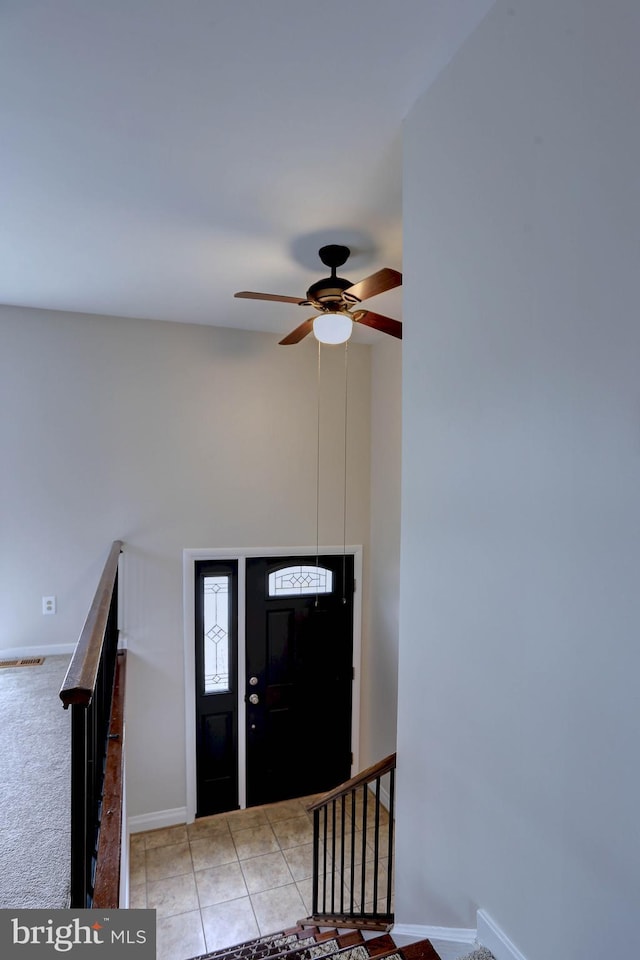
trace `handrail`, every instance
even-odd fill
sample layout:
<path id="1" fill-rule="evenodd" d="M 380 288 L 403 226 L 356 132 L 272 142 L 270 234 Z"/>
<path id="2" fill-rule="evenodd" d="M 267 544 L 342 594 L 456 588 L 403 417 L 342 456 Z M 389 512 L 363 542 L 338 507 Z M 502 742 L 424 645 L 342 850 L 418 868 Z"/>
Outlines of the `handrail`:
<path id="1" fill-rule="evenodd" d="M 122 698 L 124 694 L 124 655 L 118 653 L 118 577 L 119 557 L 123 547 L 122 541 L 116 540 L 112 545 L 95 594 L 59 694 L 65 709 L 71 708 L 71 795 L 70 908 L 91 908 L 98 892 L 97 906 L 118 906 L 122 791 Z M 104 859 L 107 848 L 108 854 L 102 870 L 98 859 Z M 119 738 L 119 749 L 114 749 Z"/>
<path id="2" fill-rule="evenodd" d="M 59 694 L 65 709 L 75 703 L 88 706 L 94 694 L 104 639 L 118 567 L 119 556 L 123 549 L 123 542 L 117 539 L 113 543 L 82 631 L 78 641 Z"/>
<path id="3" fill-rule="evenodd" d="M 394 823 L 396 754 L 392 754 L 315 800 L 306 807 L 313 817 L 312 916 L 300 922 L 304 925 L 315 924 L 375 930 L 388 930 L 393 923 Z M 382 803 L 382 778 L 388 775 L 387 810 Z"/>
<path id="4" fill-rule="evenodd" d="M 346 796 L 359 787 L 372 782 L 383 776 L 396 766 L 396 754 L 394 753 L 372 765 L 354 777 L 324 794 L 307 806 L 307 810 L 311 812 L 324 806 L 334 800 Z"/>

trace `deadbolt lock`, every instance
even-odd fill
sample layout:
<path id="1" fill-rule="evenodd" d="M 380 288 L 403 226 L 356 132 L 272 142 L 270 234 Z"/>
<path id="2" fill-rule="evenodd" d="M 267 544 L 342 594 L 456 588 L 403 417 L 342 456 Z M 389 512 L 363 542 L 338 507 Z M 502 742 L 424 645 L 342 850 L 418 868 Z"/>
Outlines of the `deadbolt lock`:
<path id="1" fill-rule="evenodd" d="M 251 678 L 250 676 L 249 682 L 250 686 L 256 686 L 258 683 L 258 679 L 256 676 L 252 676 Z"/>

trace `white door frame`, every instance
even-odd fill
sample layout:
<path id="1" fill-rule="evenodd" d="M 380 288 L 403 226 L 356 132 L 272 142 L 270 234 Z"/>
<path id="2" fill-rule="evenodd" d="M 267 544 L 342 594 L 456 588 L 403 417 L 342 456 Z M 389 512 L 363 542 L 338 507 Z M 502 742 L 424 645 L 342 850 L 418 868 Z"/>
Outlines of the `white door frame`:
<path id="1" fill-rule="evenodd" d="M 354 575 L 356 586 L 353 608 L 353 656 L 354 678 L 352 682 L 352 723 L 351 738 L 353 755 L 351 774 L 359 769 L 360 699 L 362 634 L 362 546 L 338 546 L 275 548 L 192 548 L 183 550 L 183 602 L 186 746 L 185 754 L 187 823 L 195 820 L 197 799 L 196 751 L 195 630 L 195 562 L 203 560 L 229 560 L 238 562 L 238 782 L 240 808 L 246 808 L 246 719 L 244 707 L 246 648 L 245 602 L 246 587 L 245 562 L 248 557 L 278 557 L 348 554 L 354 556 Z"/>

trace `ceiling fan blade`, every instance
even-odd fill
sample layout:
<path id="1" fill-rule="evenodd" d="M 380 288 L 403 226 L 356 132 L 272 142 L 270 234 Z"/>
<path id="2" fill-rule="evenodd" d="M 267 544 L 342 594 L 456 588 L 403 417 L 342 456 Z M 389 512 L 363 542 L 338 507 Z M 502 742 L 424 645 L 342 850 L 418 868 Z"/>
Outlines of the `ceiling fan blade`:
<path id="1" fill-rule="evenodd" d="M 360 301 L 369 299 L 369 298 L 392 289 L 402 284 L 402 275 L 400 272 L 390 268 L 382 268 L 382 269 L 347 288 L 344 293 L 355 297 Z"/>
<path id="2" fill-rule="evenodd" d="M 241 298 L 262 300 L 279 302 L 294 303 L 299 305 L 305 303 L 304 299 L 299 298 L 268 294 L 245 291 L 241 291 L 234 294 L 234 298 Z"/>
<path id="3" fill-rule="evenodd" d="M 402 340 L 402 323 L 394 319 L 369 311 L 359 311 L 354 318 L 358 322 Z"/>
<path id="4" fill-rule="evenodd" d="M 280 341 L 280 345 L 291 345 L 299 342 L 312 331 L 315 317 L 313 317 L 306 320 L 288 335 Z"/>

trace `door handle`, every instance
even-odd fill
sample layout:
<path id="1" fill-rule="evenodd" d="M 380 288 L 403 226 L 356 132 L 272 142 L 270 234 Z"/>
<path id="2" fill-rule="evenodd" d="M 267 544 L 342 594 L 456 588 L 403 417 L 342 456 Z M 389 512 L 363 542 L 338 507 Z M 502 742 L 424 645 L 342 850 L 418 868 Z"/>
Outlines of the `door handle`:
<path id="1" fill-rule="evenodd" d="M 249 696 L 249 702 L 254 705 L 255 705 L 259 703 L 259 696 L 254 693 Z"/>

